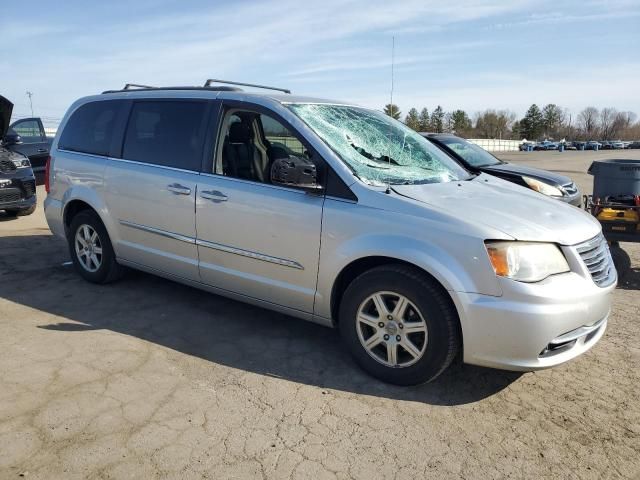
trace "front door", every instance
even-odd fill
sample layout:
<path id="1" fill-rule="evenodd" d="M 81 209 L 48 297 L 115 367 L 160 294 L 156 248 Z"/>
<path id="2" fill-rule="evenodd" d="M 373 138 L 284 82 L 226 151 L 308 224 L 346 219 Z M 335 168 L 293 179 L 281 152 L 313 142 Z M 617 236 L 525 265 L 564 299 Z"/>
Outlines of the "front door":
<path id="1" fill-rule="evenodd" d="M 274 159 L 286 155 L 310 156 L 308 151 L 286 125 L 270 116 L 251 111 L 225 107 L 212 171 L 201 175 L 198 182 L 196 204 L 196 226 L 201 280 L 212 286 L 309 313 L 313 312 L 313 302 L 316 288 L 321 228 L 321 220 L 324 197 L 307 193 L 301 190 L 270 184 L 270 166 Z"/>
<path id="2" fill-rule="evenodd" d="M 17 134 L 21 136 L 22 144 L 11 145 L 10 149 L 26 155 L 30 159 L 34 172 L 44 171 L 46 160 L 49 154 L 49 145 L 42 125 L 40 120 L 36 118 L 20 119 L 10 126 Z"/>

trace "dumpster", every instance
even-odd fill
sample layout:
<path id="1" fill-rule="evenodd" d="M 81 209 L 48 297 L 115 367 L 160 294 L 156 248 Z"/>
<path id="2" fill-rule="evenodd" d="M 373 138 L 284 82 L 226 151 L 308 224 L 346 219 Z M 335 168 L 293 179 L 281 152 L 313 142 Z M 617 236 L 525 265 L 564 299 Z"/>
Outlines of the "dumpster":
<path id="1" fill-rule="evenodd" d="M 601 222 L 605 238 L 614 246 L 619 242 L 640 242 L 640 160 L 621 159 L 593 161 L 587 172 L 594 177 L 593 188 L 593 195 L 584 197 L 584 208 Z"/>
<path id="2" fill-rule="evenodd" d="M 603 199 L 608 196 L 631 195 L 640 195 L 640 160 L 622 159 L 615 159 L 611 160 L 598 160 L 593 162 L 587 172 L 594 177 L 593 186 L 593 197 Z"/>

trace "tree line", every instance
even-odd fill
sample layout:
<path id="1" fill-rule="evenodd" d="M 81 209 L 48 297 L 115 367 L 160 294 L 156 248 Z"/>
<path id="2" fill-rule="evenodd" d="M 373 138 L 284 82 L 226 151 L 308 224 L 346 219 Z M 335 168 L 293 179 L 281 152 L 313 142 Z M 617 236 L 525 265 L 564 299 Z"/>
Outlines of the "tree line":
<path id="1" fill-rule="evenodd" d="M 640 140 L 640 124 L 635 113 L 628 111 L 618 111 L 614 108 L 604 108 L 600 110 L 591 106 L 587 107 L 574 117 L 567 109 L 555 104 L 547 104 L 541 108 L 533 103 L 522 118 L 518 119 L 516 114 L 508 110 L 500 110 L 488 109 L 474 114 L 472 119 L 464 110 L 445 111 L 439 104 L 431 113 L 426 107 L 421 109 L 411 108 L 402 121 L 411 128 L 419 132 L 452 133 L 468 138 L 478 138 L 544 140 Z M 383 108 L 386 114 L 398 120 L 402 120 L 402 113 L 396 104 L 388 104 Z"/>

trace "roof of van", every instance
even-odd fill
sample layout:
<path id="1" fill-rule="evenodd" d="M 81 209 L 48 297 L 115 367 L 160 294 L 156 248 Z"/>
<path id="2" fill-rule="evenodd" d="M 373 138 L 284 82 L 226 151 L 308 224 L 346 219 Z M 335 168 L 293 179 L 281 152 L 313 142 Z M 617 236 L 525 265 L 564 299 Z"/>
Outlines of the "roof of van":
<path id="1" fill-rule="evenodd" d="M 111 90 L 103 92 L 98 98 L 152 98 L 156 97 L 161 98 L 165 98 L 171 96 L 175 96 L 183 98 L 216 98 L 227 99 L 248 100 L 252 98 L 266 98 L 271 99 L 280 103 L 309 103 L 343 105 L 354 105 L 353 103 L 314 97 L 296 95 L 272 92 L 248 92 L 237 88 L 203 87 L 165 87 L 157 88 L 142 88 L 123 90 Z"/>

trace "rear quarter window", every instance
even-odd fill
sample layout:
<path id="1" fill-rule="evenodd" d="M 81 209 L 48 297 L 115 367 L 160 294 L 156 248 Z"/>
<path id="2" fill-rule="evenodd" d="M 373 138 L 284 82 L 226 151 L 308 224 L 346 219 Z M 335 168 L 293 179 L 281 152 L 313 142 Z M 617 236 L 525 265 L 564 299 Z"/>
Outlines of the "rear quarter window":
<path id="1" fill-rule="evenodd" d="M 109 156 L 116 121 L 121 110 L 124 106 L 124 101 L 108 100 L 89 103 L 81 106 L 71 115 L 61 135 L 58 148 L 60 149 L 105 156 Z"/>
<path id="2" fill-rule="evenodd" d="M 122 155 L 124 159 L 142 162 L 157 165 L 190 170 L 199 171 L 201 164 L 204 138 L 207 103 L 200 101 L 139 101 L 134 103 L 127 126 Z"/>

